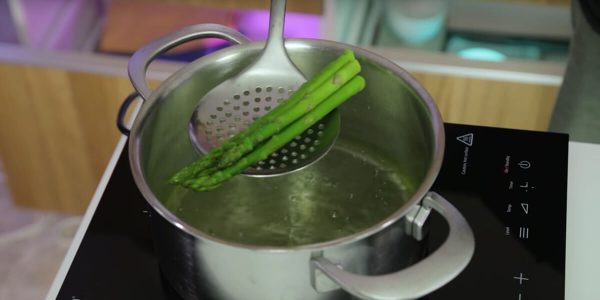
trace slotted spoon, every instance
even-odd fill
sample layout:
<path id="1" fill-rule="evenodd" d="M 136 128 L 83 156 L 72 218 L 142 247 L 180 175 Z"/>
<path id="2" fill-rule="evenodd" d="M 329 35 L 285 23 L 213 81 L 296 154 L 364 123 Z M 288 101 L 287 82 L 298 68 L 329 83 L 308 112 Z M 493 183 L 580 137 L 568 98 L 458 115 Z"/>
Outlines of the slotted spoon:
<path id="1" fill-rule="evenodd" d="M 189 134 L 195 148 L 203 154 L 241 131 L 258 118 L 267 113 L 284 100 L 307 79 L 290 60 L 285 49 L 283 35 L 286 0 L 271 0 L 269 27 L 269 32 L 265 47 L 256 61 L 233 78 L 223 82 L 204 95 L 191 118 Z M 243 174 L 251 176 L 276 176 L 299 170 L 318 160 L 330 150 L 339 132 L 340 120 L 338 111 L 334 111 L 264 160 L 245 170 Z"/>

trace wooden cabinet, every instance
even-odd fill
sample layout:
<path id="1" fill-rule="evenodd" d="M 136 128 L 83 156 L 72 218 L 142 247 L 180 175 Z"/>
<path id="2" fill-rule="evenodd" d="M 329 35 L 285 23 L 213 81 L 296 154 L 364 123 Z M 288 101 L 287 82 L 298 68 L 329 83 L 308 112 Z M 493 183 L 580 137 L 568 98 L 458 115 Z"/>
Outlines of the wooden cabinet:
<path id="1" fill-rule="evenodd" d="M 0 109 L 0 154 L 4 165 L 13 199 L 20 205 L 45 209 L 57 210 L 72 213 L 82 213 L 87 206 L 119 135 L 114 122 L 119 103 L 131 90 L 129 82 L 125 77 L 119 77 L 70 71 L 54 68 L 1 63 L 0 70 L 0 104 L 4 109 Z"/>
<path id="2" fill-rule="evenodd" d="M 453 76 L 440 74 L 422 73 L 412 73 L 428 91 L 436 102 L 443 117 L 446 122 L 499 127 L 525 129 L 543 131 L 547 130 L 559 87 L 554 85 L 547 85 L 494 80 L 461 76 Z"/>
<path id="3" fill-rule="evenodd" d="M 122 101 L 133 89 L 126 75 L 127 59 L 88 55 L 57 55 L 4 47 L 0 52 L 0 126 L 0 158 L 3 164 L 12 197 L 17 205 L 73 213 L 83 213 L 90 200 L 120 135 L 115 122 L 118 109 Z M 158 67 L 155 78 L 164 78 L 173 71 Z M 173 70 L 180 66 L 174 65 Z"/>

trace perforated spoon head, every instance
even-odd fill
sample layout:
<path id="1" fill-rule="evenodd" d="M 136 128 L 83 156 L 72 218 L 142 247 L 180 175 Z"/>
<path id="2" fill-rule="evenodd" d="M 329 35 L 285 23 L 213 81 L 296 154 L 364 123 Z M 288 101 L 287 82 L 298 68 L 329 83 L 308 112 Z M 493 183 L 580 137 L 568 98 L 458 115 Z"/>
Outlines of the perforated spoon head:
<path id="1" fill-rule="evenodd" d="M 191 118 L 189 133 L 192 143 L 199 152 L 204 154 L 238 133 L 286 99 L 307 80 L 290 60 L 284 47 L 283 30 L 286 0 L 271 0 L 269 35 L 265 47 L 256 61 L 233 78 L 223 82 L 204 95 Z M 327 153 L 335 141 L 339 132 L 340 124 L 339 113 L 334 111 L 266 159 L 245 170 L 243 174 L 253 176 L 276 176 L 302 169 L 314 162 Z"/>

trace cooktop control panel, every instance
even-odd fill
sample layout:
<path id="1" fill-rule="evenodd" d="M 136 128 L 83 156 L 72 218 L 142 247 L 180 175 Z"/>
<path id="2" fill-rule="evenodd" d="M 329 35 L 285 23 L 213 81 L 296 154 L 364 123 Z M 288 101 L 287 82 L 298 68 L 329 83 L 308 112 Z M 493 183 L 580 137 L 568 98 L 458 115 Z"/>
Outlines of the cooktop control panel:
<path id="1" fill-rule="evenodd" d="M 441 173 L 433 189 L 445 197 L 463 213 L 475 233 L 476 247 L 472 261 L 463 272 L 447 286 L 424 299 L 457 299 L 460 294 L 466 299 L 515 300 L 543 299 L 547 300 L 564 299 L 564 284 L 566 229 L 568 135 L 456 125 L 446 126 L 446 151 Z M 437 228 L 445 226 L 441 220 L 434 218 L 431 222 L 429 241 L 430 252 L 434 250 L 445 237 Z"/>

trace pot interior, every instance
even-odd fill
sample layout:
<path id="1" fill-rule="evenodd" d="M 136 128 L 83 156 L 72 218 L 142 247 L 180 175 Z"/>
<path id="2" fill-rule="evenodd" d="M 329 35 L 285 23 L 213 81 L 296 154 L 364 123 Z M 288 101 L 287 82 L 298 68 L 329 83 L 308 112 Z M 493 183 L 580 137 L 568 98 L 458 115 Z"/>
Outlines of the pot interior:
<path id="1" fill-rule="evenodd" d="M 262 178 L 255 178 L 239 175 L 213 191 L 200 193 L 169 185 L 166 180 L 180 169 L 199 157 L 188 138 L 188 122 L 193 111 L 204 94 L 251 63 L 262 48 L 259 44 L 232 47 L 200 59 L 189 65 L 161 85 L 139 114 L 132 132 L 135 139 L 133 164 L 143 178 L 146 199 L 151 194 L 160 204 L 149 201 L 158 211 L 166 209 L 177 216 L 183 227 L 194 234 L 240 244 L 273 247 L 288 247 L 319 243 L 366 234 L 397 219 L 421 197 L 418 193 L 429 188 L 436 173 L 435 157 L 439 152 L 435 127 L 437 113 L 407 82 L 408 77 L 401 69 L 390 66 L 388 62 L 359 49 L 353 49 L 363 68 L 361 75 L 365 77 L 367 88 L 340 107 L 341 129 L 339 137 L 332 150 L 322 159 L 302 170 L 281 176 Z M 317 41 L 296 40 L 287 43 L 289 55 L 302 72 L 310 77 L 341 53 L 344 47 L 338 44 Z M 244 113 L 243 105 L 240 111 L 231 110 L 231 114 Z"/>

